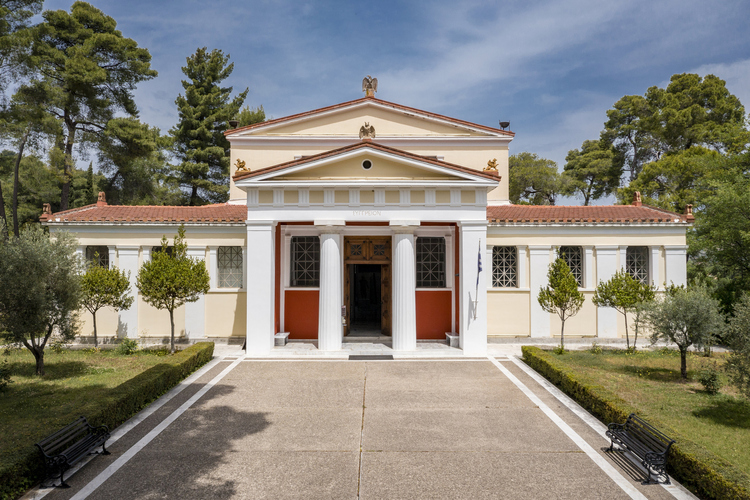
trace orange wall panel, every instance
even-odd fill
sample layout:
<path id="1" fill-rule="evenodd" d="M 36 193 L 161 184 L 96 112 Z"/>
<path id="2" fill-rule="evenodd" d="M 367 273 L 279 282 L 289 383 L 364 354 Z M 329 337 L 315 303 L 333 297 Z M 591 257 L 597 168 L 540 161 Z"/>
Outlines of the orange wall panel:
<path id="1" fill-rule="evenodd" d="M 417 339 L 436 339 L 445 340 L 445 332 L 452 332 L 451 325 L 451 311 L 452 307 L 451 300 L 451 291 L 440 290 L 438 291 L 416 291 L 416 317 Z"/>
<path id="2" fill-rule="evenodd" d="M 284 322 L 285 330 L 290 333 L 289 339 L 318 339 L 319 299 L 319 290 L 285 290 L 284 317 Z"/>

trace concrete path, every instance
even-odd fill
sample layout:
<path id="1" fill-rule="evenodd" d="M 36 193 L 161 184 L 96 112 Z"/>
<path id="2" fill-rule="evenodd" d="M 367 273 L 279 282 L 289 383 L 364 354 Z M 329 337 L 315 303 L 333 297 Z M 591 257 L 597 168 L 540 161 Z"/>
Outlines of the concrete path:
<path id="1" fill-rule="evenodd" d="M 240 357 L 220 360 L 111 445 L 112 455 L 96 457 L 68 480 L 72 488 L 42 491 L 46 499 L 177 498 L 189 499 L 208 498 L 506 498 L 519 499 L 558 498 L 583 499 L 674 498 L 673 492 L 658 485 L 641 485 L 642 475 L 621 453 L 606 453 L 607 440 L 522 369 L 512 358 L 372 361 L 306 360 L 244 360 Z"/>

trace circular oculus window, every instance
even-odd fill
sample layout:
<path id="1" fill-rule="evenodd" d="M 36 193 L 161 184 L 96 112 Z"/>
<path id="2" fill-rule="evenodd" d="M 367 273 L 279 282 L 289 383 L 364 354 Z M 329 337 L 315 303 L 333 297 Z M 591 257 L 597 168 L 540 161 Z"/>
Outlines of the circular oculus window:
<path id="1" fill-rule="evenodd" d="M 361 163 L 363 169 L 368 170 L 372 168 L 372 164 L 371 160 L 367 159 L 366 159 L 362 161 L 362 165 Z"/>

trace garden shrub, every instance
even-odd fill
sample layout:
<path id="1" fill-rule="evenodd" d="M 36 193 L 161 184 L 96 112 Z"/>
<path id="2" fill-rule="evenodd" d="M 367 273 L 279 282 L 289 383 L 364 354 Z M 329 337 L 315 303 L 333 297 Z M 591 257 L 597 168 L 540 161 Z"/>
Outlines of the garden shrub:
<path id="1" fill-rule="evenodd" d="M 96 414 L 86 415 L 91 425 L 107 425 L 111 431 L 169 390 L 194 371 L 212 359 L 214 346 L 213 342 L 203 342 L 194 344 L 170 357 L 165 357 L 164 362 L 154 366 L 113 389 L 114 398 Z M 43 479 L 45 471 L 43 463 L 38 452 L 33 443 L 29 443 L 26 454 L 19 457 L 17 462 L 0 470 L 0 500 L 13 500 Z"/>
<path id="2" fill-rule="evenodd" d="M 685 486 L 693 490 L 702 498 L 720 500 L 750 500 L 750 492 L 737 481 L 741 480 L 747 483 L 747 476 L 726 461 L 686 438 L 668 426 L 647 415 L 648 420 L 656 427 L 669 436 L 676 440 L 676 444 L 672 446 L 668 461 L 668 472 Z M 522 346 L 523 360 L 532 368 L 550 381 L 604 423 L 617 422 L 624 422 L 630 413 L 641 413 L 620 398 L 598 385 L 589 385 L 581 381 L 575 371 L 565 366 L 555 357 L 537 347 Z M 675 355 L 670 352 L 661 351 L 662 354 Z"/>
<path id="3" fill-rule="evenodd" d="M 118 346 L 116 351 L 120 354 L 125 355 L 131 355 L 138 351 L 139 347 L 138 342 L 135 340 L 127 338 L 124 338 Z"/>
<path id="4" fill-rule="evenodd" d="M 592 344 L 591 348 L 588 350 L 593 354 L 602 354 L 603 350 L 601 346 L 597 344 L 596 340 Z"/>
<path id="5" fill-rule="evenodd" d="M 8 363 L 7 358 L 0 366 L 0 392 L 4 391 L 7 388 L 8 384 L 12 382 L 11 377 L 11 369 Z"/>
<path id="6" fill-rule="evenodd" d="M 720 390 L 722 385 L 721 381 L 719 377 L 719 372 L 714 368 L 709 368 L 700 371 L 698 379 L 703 386 L 705 391 L 713 395 L 717 394 Z"/>

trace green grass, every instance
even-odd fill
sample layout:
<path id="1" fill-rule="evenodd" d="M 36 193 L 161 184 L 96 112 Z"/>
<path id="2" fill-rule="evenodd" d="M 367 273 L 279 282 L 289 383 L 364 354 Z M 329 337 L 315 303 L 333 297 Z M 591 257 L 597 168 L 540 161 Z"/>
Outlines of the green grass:
<path id="1" fill-rule="evenodd" d="M 7 360 L 11 368 L 12 382 L 0 396 L 0 469 L 13 463 L 38 441 L 82 415 L 90 418 L 115 399 L 118 393 L 114 389 L 153 366 L 164 363 L 167 358 L 163 355 L 149 354 L 143 351 L 131 356 L 124 356 L 111 351 L 96 352 L 67 350 L 57 353 L 47 349 L 45 353 L 45 375 L 41 377 L 35 375 L 35 362 L 30 352 L 24 348 L 4 355 L 0 353 L 0 364 Z"/>
<path id="2" fill-rule="evenodd" d="M 724 385 L 718 395 L 709 395 L 698 381 L 698 373 L 703 369 L 713 367 L 721 368 L 724 362 L 723 356 L 714 354 L 710 359 L 696 354 L 688 356 L 688 382 L 682 382 L 680 375 L 680 357 L 676 351 L 668 350 L 651 351 L 639 351 L 633 354 L 605 351 L 601 355 L 583 351 L 573 351 L 554 356 L 556 361 L 575 371 L 581 381 L 589 385 L 599 386 L 621 398 L 644 418 L 662 422 L 690 440 L 729 462 L 745 474 L 750 475 L 750 402 L 739 396 L 735 387 Z M 728 384 L 726 377 L 722 374 L 723 384 Z"/>

